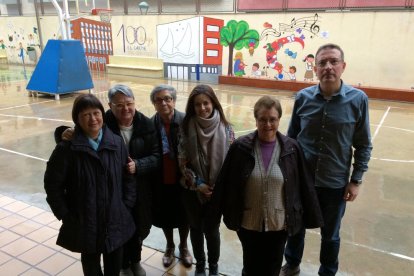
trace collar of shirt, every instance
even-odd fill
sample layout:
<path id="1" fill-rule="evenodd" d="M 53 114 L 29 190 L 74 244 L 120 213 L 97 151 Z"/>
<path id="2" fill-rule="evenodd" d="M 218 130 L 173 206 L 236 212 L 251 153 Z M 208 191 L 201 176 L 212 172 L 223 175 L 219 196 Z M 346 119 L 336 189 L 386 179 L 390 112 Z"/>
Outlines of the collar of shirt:
<path id="1" fill-rule="evenodd" d="M 346 87 L 347 86 L 343 85 L 343 81 L 341 79 L 341 85 L 339 91 L 335 93 L 330 97 L 333 97 L 339 95 L 340 95 L 344 97 L 346 96 Z M 323 94 L 320 88 L 320 84 L 316 86 L 316 88 L 314 92 L 314 96 L 315 96 L 319 94 L 321 97 L 326 98 Z"/>

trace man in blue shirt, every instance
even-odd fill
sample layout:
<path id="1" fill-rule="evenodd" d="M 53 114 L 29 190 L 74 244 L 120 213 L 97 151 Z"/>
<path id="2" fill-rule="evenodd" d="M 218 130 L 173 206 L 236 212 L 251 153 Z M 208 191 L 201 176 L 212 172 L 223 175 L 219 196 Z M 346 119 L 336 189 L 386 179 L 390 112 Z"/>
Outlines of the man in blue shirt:
<path id="1" fill-rule="evenodd" d="M 338 269 L 338 259 L 340 244 L 340 224 L 345 211 L 346 201 L 354 201 L 357 197 L 363 174 L 367 170 L 372 148 L 369 122 L 368 105 L 368 98 L 365 93 L 360 90 L 344 84 L 340 78 L 346 67 L 343 50 L 336 44 L 327 44 L 320 47 L 316 54 L 316 65 L 314 70 L 320 82 L 319 84 L 302 90 L 297 94 L 287 135 L 296 139 L 304 151 L 305 157 L 315 177 L 315 184 L 324 220 L 324 225 L 321 229 L 322 243 L 321 241 L 319 275 L 335 275 Z M 299 234 L 288 238 L 285 253 L 285 258 L 287 262 L 282 268 L 280 275 L 297 275 L 300 270 L 299 266 L 302 258 L 304 246 L 305 228 Z M 351 173 L 352 154 L 354 158 L 353 168 Z"/>

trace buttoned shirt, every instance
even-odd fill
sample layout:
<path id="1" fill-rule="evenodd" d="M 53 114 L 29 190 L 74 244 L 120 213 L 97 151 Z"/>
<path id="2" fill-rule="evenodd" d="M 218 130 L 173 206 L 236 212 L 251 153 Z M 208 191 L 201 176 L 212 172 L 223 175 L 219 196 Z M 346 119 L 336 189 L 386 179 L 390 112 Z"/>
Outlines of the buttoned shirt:
<path id="1" fill-rule="evenodd" d="M 343 188 L 349 181 L 352 159 L 354 155 L 353 169 L 351 178 L 357 180 L 362 179 L 363 174 L 368 168 L 368 162 L 370 158 L 372 149 L 369 121 L 368 106 L 368 98 L 364 92 L 342 82 L 339 92 L 328 99 L 324 98 L 318 85 L 303 89 L 297 94 L 287 135 L 297 140 L 304 152 L 305 157 L 315 176 L 315 186 L 331 188 Z"/>

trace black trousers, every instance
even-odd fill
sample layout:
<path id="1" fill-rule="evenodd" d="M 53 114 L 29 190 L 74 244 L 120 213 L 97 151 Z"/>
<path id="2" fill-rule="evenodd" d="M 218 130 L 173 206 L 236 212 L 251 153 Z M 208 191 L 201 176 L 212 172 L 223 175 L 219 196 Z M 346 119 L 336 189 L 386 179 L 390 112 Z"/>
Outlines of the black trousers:
<path id="1" fill-rule="evenodd" d="M 143 239 L 139 236 L 138 231 L 136 231 L 133 236 L 124 246 L 122 268 L 125 269 L 131 266 L 131 264 L 138 263 L 141 261 L 141 254 L 143 243 Z"/>
<path id="2" fill-rule="evenodd" d="M 253 276 L 257 275 L 266 276 L 278 276 L 279 274 L 283 259 L 284 248 L 287 237 L 287 232 L 283 230 L 281 231 L 275 231 L 263 232 L 253 231 L 242 228 L 237 233 L 243 249 L 243 268 L 242 275 L 247 276 Z"/>
<path id="3" fill-rule="evenodd" d="M 193 253 L 197 263 L 205 263 L 206 260 L 204 248 L 204 237 L 206 240 L 207 245 L 208 261 L 209 265 L 215 265 L 218 263 L 220 255 L 220 234 L 219 229 L 220 223 L 214 224 L 203 223 L 199 228 L 190 227 L 190 237 L 193 249 Z"/>
<path id="4" fill-rule="evenodd" d="M 101 253 L 95 253 L 91 254 L 81 253 L 81 260 L 84 276 L 103 276 L 101 275 L 109 276 L 119 276 L 120 271 L 121 269 L 123 252 L 123 248 L 121 247 L 110 253 L 102 253 L 103 257 L 104 269 L 104 273 L 102 273 L 101 267 L 100 263 Z"/>

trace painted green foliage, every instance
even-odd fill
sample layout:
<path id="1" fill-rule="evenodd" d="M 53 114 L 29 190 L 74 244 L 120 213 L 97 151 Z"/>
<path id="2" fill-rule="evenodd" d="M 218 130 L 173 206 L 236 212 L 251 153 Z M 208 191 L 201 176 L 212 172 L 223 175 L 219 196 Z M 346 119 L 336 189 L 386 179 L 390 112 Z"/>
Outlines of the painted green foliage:
<path id="1" fill-rule="evenodd" d="M 247 22 L 242 20 L 238 22 L 235 20 L 230 20 L 225 27 L 222 28 L 220 32 L 220 44 L 226 47 L 229 46 L 229 56 L 228 71 L 228 75 L 232 75 L 233 67 L 232 61 L 233 55 L 233 49 L 240 50 L 244 48 L 249 49 L 249 53 L 252 55 L 255 48 L 257 48 L 259 44 L 259 33 L 255 30 L 250 30 Z"/>

